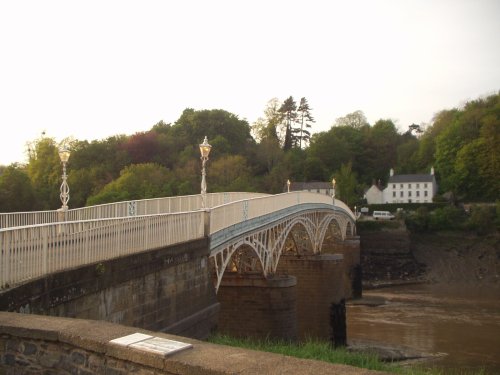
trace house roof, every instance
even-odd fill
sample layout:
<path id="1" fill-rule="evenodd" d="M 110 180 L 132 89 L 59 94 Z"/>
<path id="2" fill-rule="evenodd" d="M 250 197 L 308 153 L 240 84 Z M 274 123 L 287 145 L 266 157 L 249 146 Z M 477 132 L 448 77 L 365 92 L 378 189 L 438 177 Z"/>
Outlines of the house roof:
<path id="1" fill-rule="evenodd" d="M 416 182 L 433 182 L 434 180 L 434 175 L 430 174 L 407 174 L 403 175 L 394 175 L 389 177 L 388 183 L 395 183 Z"/>
<path id="2" fill-rule="evenodd" d="M 330 182 L 291 182 L 290 187 L 290 191 L 315 190 L 320 189 L 332 189 L 332 183 Z M 285 184 L 285 189 L 287 189 L 287 187 Z"/>

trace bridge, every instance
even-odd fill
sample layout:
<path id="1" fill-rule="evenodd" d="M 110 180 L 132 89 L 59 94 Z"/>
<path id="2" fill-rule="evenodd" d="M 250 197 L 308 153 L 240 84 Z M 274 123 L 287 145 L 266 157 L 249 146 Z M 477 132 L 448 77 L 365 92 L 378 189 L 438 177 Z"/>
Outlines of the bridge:
<path id="1" fill-rule="evenodd" d="M 255 193 L 215 193 L 205 195 L 203 209 L 201 195 L 161 198 L 121 202 L 68 210 L 0 214 L 0 294 L 55 274 L 92 265 L 99 273 L 104 270 L 103 263 L 111 261 L 203 240 L 207 243 L 208 257 L 201 257 L 194 273 L 205 270 L 219 300 L 226 298 L 229 302 L 222 303 L 221 316 L 225 306 L 237 304 L 229 291 L 233 285 L 261 287 L 263 279 L 267 288 L 289 288 L 297 283 L 295 276 L 288 276 L 291 272 L 300 273 L 288 260 L 300 259 L 299 269 L 314 260 L 336 265 L 346 260 L 346 251 L 339 255 L 334 248 L 340 243 L 347 244 L 347 249 L 358 247 L 357 252 L 343 272 L 336 266 L 330 266 L 318 274 L 323 292 L 330 293 L 332 286 L 324 282 L 332 272 L 336 274 L 335 281 L 340 284 L 339 272 L 352 273 L 353 268 L 359 264 L 359 240 L 356 245 L 355 215 L 343 202 L 326 195 L 302 191 L 274 195 Z M 165 267 L 182 263 L 182 254 L 176 257 L 161 256 Z M 297 314 L 294 300 L 287 313 Z M 302 293 L 310 294 L 305 285 Z M 325 252 L 325 242 L 331 248 Z M 290 329 L 284 326 L 282 333 Z M 340 299 L 338 290 L 335 298 Z M 352 239 L 355 245 L 348 245 Z M 232 326 L 237 327 L 241 321 Z"/>

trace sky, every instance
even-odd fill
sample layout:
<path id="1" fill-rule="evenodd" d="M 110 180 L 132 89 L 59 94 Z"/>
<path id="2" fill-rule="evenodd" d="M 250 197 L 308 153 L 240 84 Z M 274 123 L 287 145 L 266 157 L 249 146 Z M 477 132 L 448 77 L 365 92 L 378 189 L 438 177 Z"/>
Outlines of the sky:
<path id="1" fill-rule="evenodd" d="M 142 1 L 114 0 L 59 1 L 18 0 L 0 2 L 0 165 L 26 162 L 27 142 L 33 142 L 43 134 L 60 142 L 69 136 L 79 140 L 100 140 L 115 135 L 147 131 L 158 122 L 174 123 L 186 108 L 202 109 L 224 109 L 251 123 L 261 117 L 269 100 L 276 97 L 281 101 L 292 95 L 297 102 L 304 96 L 308 101 L 316 120 L 312 132 L 328 131 L 337 118 L 358 110 L 362 110 L 371 125 L 380 119 L 392 119 L 403 132 L 411 124 L 429 124 L 437 111 L 461 106 L 467 101 L 498 92 L 500 87 L 500 0 L 307 0 L 223 0 Z"/>

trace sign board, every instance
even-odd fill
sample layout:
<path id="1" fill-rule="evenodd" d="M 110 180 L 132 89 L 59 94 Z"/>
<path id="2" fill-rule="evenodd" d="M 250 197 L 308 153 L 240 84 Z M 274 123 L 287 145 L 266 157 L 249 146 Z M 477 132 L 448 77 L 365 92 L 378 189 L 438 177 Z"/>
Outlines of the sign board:
<path id="1" fill-rule="evenodd" d="M 135 333 L 130 335 L 124 336 L 116 339 L 110 340 L 110 343 L 130 348 L 149 352 L 162 355 L 166 357 L 180 351 L 193 347 L 192 344 L 161 338 L 139 333 Z"/>

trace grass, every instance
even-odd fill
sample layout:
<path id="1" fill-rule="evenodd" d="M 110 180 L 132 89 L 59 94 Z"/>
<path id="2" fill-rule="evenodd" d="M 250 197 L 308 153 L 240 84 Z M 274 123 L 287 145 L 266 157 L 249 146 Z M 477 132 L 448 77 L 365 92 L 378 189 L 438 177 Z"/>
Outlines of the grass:
<path id="1" fill-rule="evenodd" d="M 343 348 L 333 349 L 329 342 L 310 340 L 300 343 L 291 343 L 286 341 L 282 341 L 266 339 L 248 339 L 236 338 L 220 334 L 215 334 L 208 340 L 212 343 L 274 353 L 300 358 L 318 360 L 336 364 L 343 364 L 373 370 L 383 371 L 396 374 L 407 375 L 487 375 L 483 370 L 474 371 L 434 369 L 427 369 L 419 366 L 405 367 L 396 364 L 383 362 L 374 354 L 353 353 Z"/>

